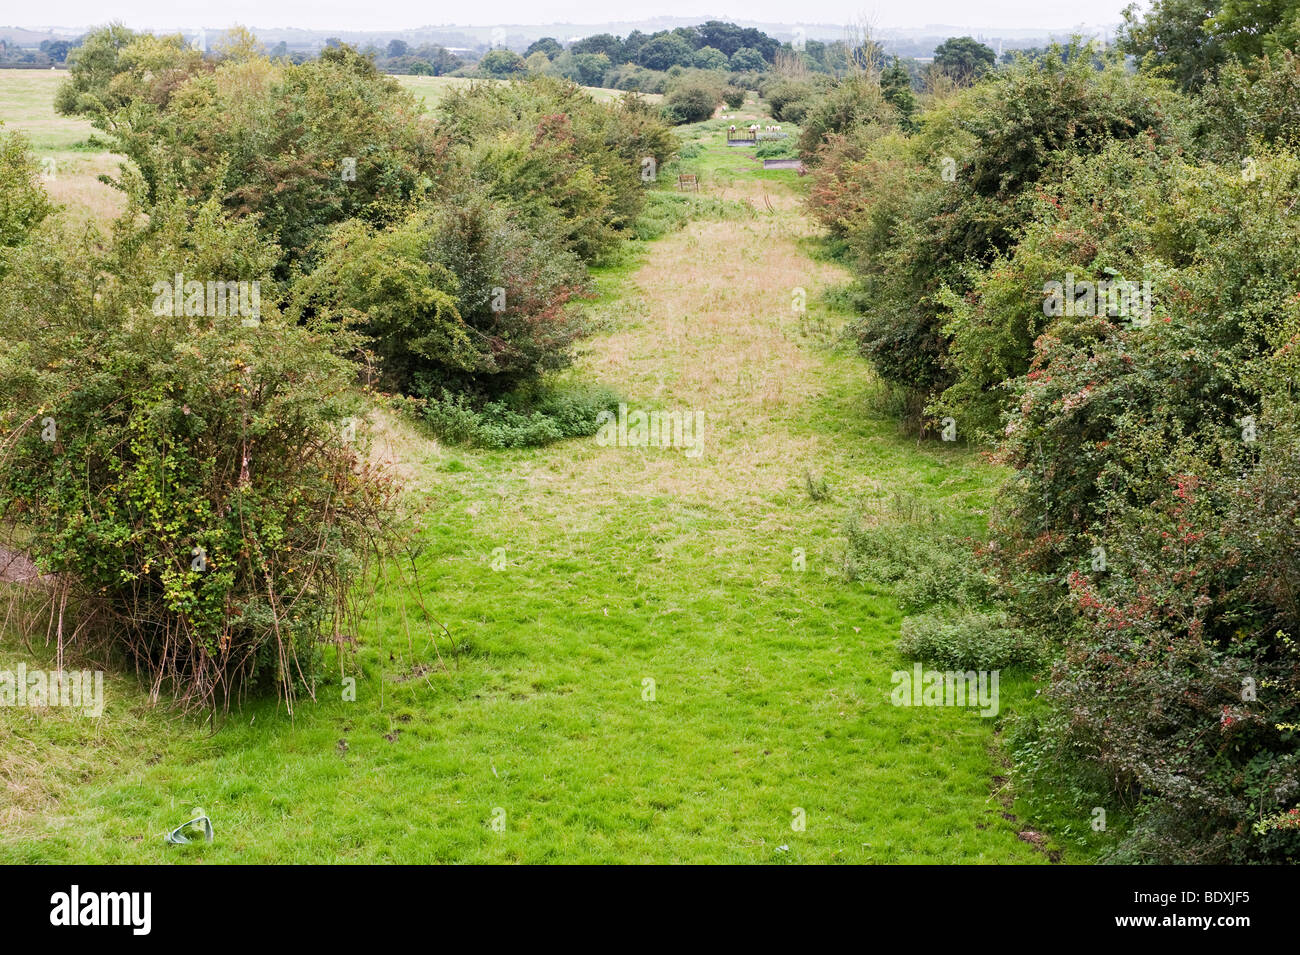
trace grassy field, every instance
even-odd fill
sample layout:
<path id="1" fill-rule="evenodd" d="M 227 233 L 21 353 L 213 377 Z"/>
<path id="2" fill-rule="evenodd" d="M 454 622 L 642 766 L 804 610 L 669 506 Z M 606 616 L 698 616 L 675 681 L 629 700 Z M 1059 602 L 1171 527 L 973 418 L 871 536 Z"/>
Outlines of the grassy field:
<path id="1" fill-rule="evenodd" d="M 429 514 L 416 552 L 388 567 L 344 672 L 356 679 L 355 702 L 330 678 L 290 716 L 272 702 L 249 704 L 210 724 L 152 706 L 130 675 L 110 675 L 103 718 L 0 708 L 0 862 L 1045 862 L 1060 849 L 1068 862 L 1092 858 L 1087 843 L 1056 844 L 1032 832 L 1003 777 L 998 722 L 959 708 L 892 707 L 890 673 L 911 665 L 894 649 L 902 614 L 891 594 L 845 583 L 842 526 L 850 512 L 878 521 L 900 493 L 979 524 L 1000 476 L 970 450 L 904 438 L 883 411 L 862 360 L 830 345 L 843 317 L 826 308 L 821 294 L 846 276 L 824 257 L 798 202 L 802 183 L 791 171 L 763 171 L 750 150 L 728 149 L 717 120 L 685 130 L 689 158 L 662 172 L 665 189 L 683 169 L 700 175 L 701 196 L 658 195 L 656 204 L 691 220 L 599 273 L 589 318 L 603 331 L 584 342 L 573 377 L 614 387 L 632 408 L 704 412 L 702 454 L 670 449 L 603 447 L 591 439 L 508 453 L 446 447 L 390 418 L 382 438 Z M 217 832 L 213 845 L 167 846 L 161 836 L 198 806 L 208 811 Z M 1002 716 L 1032 706 L 1033 682 L 1003 674 Z M 0 668 L 50 661 L 48 647 L 16 645 L 10 636 L 0 647 Z M 805 473 L 825 478 L 830 494 L 810 496 Z M 48 145 L 85 135 L 48 126 Z M 808 312 L 791 309 L 794 289 L 807 291 Z"/>
<path id="2" fill-rule="evenodd" d="M 56 89 L 66 76 L 66 70 L 0 70 L 0 120 L 5 128 L 21 130 L 30 140 L 33 152 L 42 163 L 45 186 L 52 198 L 65 205 L 73 217 L 106 221 L 125 209 L 125 199 L 120 192 L 99 181 L 101 174 L 117 175 L 121 158 L 109 152 L 88 121 L 58 116 L 53 106 Z"/>

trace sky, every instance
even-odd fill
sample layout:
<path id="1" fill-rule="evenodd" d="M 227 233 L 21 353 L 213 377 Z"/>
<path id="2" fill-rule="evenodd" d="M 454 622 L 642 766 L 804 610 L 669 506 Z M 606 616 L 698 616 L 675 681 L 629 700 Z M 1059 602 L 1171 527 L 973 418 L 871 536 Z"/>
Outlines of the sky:
<path id="1" fill-rule="evenodd" d="M 221 0 L 43 0 L 39 3 L 10 6 L 8 13 L 0 12 L 0 25 L 29 27 L 82 26 L 120 20 L 133 29 L 183 27 L 224 28 L 236 23 L 254 27 L 386 31 L 430 25 L 494 25 L 634 21 L 661 15 L 792 24 L 809 23 L 849 24 L 866 19 L 878 28 L 915 27 L 937 24 L 1001 28 L 1058 27 L 1118 22 L 1126 0 L 911 0 L 889 3 L 865 0 L 653 0 L 633 5 L 614 5 L 605 0 L 477 0 L 473 4 L 426 2 L 414 0 Z"/>

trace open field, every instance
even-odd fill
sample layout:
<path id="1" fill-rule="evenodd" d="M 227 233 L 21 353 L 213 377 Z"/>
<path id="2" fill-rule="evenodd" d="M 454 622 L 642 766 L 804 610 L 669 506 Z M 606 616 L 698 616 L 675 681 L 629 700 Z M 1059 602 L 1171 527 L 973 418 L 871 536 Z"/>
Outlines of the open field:
<path id="1" fill-rule="evenodd" d="M 44 167 L 46 189 L 53 199 L 64 204 L 77 216 L 102 221 L 112 218 L 125 207 L 124 197 L 116 190 L 98 180 L 101 175 L 116 175 L 120 159 L 105 148 L 103 140 L 96 138 L 96 131 L 87 120 L 59 116 L 54 109 L 54 96 L 67 71 L 57 70 L 0 70 L 0 120 L 6 128 L 20 130 L 29 138 L 34 154 L 44 163 L 53 163 Z"/>

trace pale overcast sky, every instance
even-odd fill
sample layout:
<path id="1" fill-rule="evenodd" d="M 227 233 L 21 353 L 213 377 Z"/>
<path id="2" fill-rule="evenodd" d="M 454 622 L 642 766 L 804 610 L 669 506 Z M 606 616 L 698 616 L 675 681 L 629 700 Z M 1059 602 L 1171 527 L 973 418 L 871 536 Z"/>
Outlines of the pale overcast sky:
<path id="1" fill-rule="evenodd" d="M 473 3 L 431 3 L 412 0 L 223 0 L 219 3 L 190 0 L 43 0 L 37 3 L 10 6 L 0 14 L 0 26 L 78 26 L 121 20 L 133 28 L 205 27 L 223 28 L 235 23 L 256 27 L 385 31 L 429 25 L 492 25 L 634 21 L 661 15 L 684 16 L 699 19 L 750 20 L 774 23 L 851 23 L 865 18 L 878 27 L 919 27 L 936 24 L 1007 28 L 1058 27 L 1118 22 L 1126 0 L 910 0 L 905 3 L 831 0 L 653 0 L 624 6 L 603 0 L 477 0 Z"/>

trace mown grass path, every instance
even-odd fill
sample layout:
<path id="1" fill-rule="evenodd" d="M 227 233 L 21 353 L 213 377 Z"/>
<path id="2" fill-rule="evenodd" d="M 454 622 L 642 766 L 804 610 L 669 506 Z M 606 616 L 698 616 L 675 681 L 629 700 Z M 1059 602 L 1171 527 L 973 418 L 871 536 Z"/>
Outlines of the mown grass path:
<path id="1" fill-rule="evenodd" d="M 648 245 L 631 266 L 602 275 L 600 310 L 611 328 L 587 341 L 575 375 L 616 387 L 632 408 L 705 412 L 702 454 L 692 459 L 678 449 L 606 447 L 590 439 L 508 453 L 446 448 L 398 429 L 388 435 L 430 512 L 414 572 L 390 573 L 360 639 L 355 703 L 327 684 L 290 719 L 269 703 L 234 712 L 215 735 L 145 706 L 133 683 L 114 679 L 102 722 L 0 713 L 8 801 L 2 860 L 537 862 L 1043 862 L 1047 857 L 1021 838 L 995 792 L 994 725 L 969 710 L 892 707 L 890 673 L 910 665 L 893 649 L 901 616 L 890 596 L 844 582 L 840 528 L 850 509 L 872 518 L 898 492 L 980 517 L 996 476 L 971 453 L 915 443 L 874 410 L 862 360 L 831 349 L 807 327 L 833 323 L 818 294 L 844 276 L 809 254 L 814 247 L 792 183 L 750 174 L 753 160 L 724 148 L 703 128 L 702 189 L 751 203 L 755 216 L 698 222 Z M 207 809 L 218 835 L 212 846 L 165 847 L 160 836 L 196 806 Z M 810 497 L 804 472 L 827 481 L 829 498 Z M 1003 706 L 1033 690 L 1010 681 L 1003 686 Z M 794 288 L 807 290 L 808 314 L 791 309 Z M 21 755 L 22 740 L 45 748 L 46 758 Z"/>

